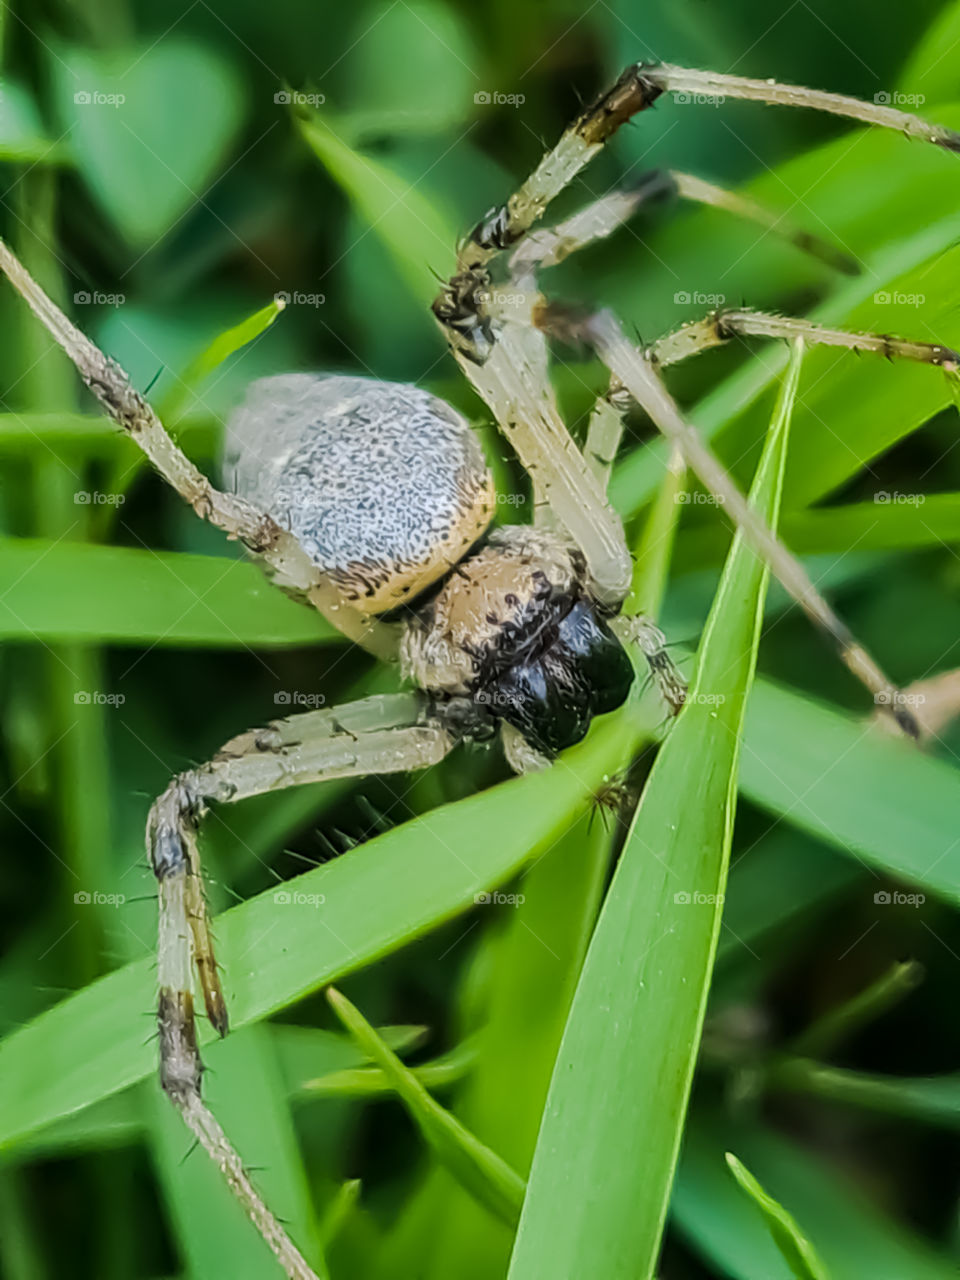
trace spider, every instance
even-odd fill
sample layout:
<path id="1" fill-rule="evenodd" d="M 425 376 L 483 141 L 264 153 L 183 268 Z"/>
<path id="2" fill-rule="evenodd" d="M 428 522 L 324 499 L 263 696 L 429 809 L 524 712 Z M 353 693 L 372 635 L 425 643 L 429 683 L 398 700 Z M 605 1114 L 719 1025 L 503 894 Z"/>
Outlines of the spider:
<path id="1" fill-rule="evenodd" d="M 836 645 L 841 658 L 906 734 L 917 736 L 917 726 L 900 692 L 838 619 L 799 563 L 761 520 L 676 406 L 659 375 L 662 368 L 741 334 L 800 340 L 924 362 L 956 375 L 960 357 L 946 346 L 819 327 L 808 322 L 743 310 L 718 311 L 643 348 L 629 340 L 613 314 L 580 312 L 544 302 L 536 273 L 619 227 L 646 202 L 669 190 L 775 227 L 780 220 L 746 200 L 687 175 L 660 172 L 603 197 L 555 227 L 533 231 L 549 204 L 623 124 L 667 93 L 710 95 L 819 109 L 960 152 L 960 135 L 884 106 L 813 90 L 659 64 L 630 66 L 609 91 L 579 116 L 506 204 L 489 212 L 460 246 L 455 270 L 432 307 L 459 365 L 492 413 L 533 481 L 534 524 L 488 531 L 496 501 L 492 481 L 470 427 L 453 409 L 420 389 L 353 377 L 289 375 L 257 381 L 227 429 L 226 488 L 218 490 L 184 455 L 122 370 L 74 327 L 0 241 L 0 265 L 108 412 L 198 515 L 243 541 L 282 586 L 315 607 L 350 639 L 384 660 L 398 658 L 417 690 L 300 714 L 231 739 L 208 764 L 177 776 L 150 809 L 147 849 L 159 885 L 158 1012 L 161 1085 L 293 1280 L 316 1280 L 311 1268 L 259 1194 L 235 1149 L 202 1098 L 190 972 L 195 965 L 208 1017 L 222 1036 L 229 1025 L 202 890 L 197 828 L 209 806 L 318 780 L 419 769 L 438 762 L 462 739 L 502 736 L 508 761 L 516 771 L 546 767 L 560 750 L 583 737 L 593 717 L 623 704 L 633 676 L 627 648 L 639 646 L 673 712 L 682 708 L 684 689 L 652 620 L 620 615 L 631 582 L 631 561 L 622 526 L 604 495 L 627 409 L 639 405 L 733 519 L 796 601 Z M 593 348 L 611 373 L 610 389 L 595 407 L 581 452 L 560 417 L 548 374 L 548 339 L 573 337 Z M 850 266 L 833 247 L 799 231 L 792 241 L 844 269 Z"/>

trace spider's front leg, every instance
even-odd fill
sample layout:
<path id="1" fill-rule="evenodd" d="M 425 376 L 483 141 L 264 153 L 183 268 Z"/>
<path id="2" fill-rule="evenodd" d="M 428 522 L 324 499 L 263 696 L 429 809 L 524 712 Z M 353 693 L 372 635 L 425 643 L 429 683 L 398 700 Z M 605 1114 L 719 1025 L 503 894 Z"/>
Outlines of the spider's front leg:
<path id="1" fill-rule="evenodd" d="M 197 968 L 207 1015 L 219 1035 L 227 1034 L 228 1016 L 215 958 L 204 898 L 197 837 L 199 824 L 211 803 L 233 802 L 270 791 L 330 779 L 415 770 L 441 761 L 455 741 L 440 722 L 427 717 L 425 699 L 415 694 L 371 697 L 330 711 L 312 711 L 241 735 L 227 743 L 209 764 L 176 777 L 152 807 L 147 826 L 148 854 L 159 885 L 158 1016 L 162 1087 L 199 1143 L 219 1167 L 228 1184 L 283 1267 L 290 1280 L 317 1280 L 316 1275 L 258 1192 L 233 1145 L 201 1096 L 202 1066 L 198 1050 L 193 1004 L 192 965 Z"/>
<path id="2" fill-rule="evenodd" d="M 349 604 L 330 581 L 315 566 L 296 538 L 266 513 L 239 496 L 218 490 L 175 443 L 148 402 L 132 384 L 123 369 L 85 336 L 53 302 L 1 239 L 0 268 L 77 368 L 78 373 L 116 424 L 137 444 L 162 477 L 193 507 L 197 514 L 241 542 L 262 559 L 282 583 L 302 593 L 334 627 L 381 659 L 396 658 L 397 639 L 394 629 L 363 614 Z"/>

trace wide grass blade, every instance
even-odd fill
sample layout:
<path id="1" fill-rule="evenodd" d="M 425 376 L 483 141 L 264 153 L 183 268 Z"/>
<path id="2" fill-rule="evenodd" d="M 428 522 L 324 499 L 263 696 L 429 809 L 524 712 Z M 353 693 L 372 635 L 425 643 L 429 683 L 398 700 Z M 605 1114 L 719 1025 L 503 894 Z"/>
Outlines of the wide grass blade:
<path id="1" fill-rule="evenodd" d="M 0 638 L 21 641 L 86 640 L 111 643 L 236 647 L 308 644 L 336 640 L 339 634 L 312 609 L 290 599 L 271 585 L 259 567 L 241 559 L 40 539 L 0 539 Z"/>
<path id="2" fill-rule="evenodd" d="M 688 703 L 671 731 L 652 770 L 585 961 L 551 1085 L 509 1275 L 512 1280 L 617 1275 L 647 1278 L 654 1274 L 694 1068 L 720 922 L 734 812 L 739 744 L 760 632 L 767 572 L 739 536 L 726 566 L 701 645 Z M 796 348 L 752 492 L 753 502 L 775 524 L 784 469 L 789 419 L 798 385 L 801 351 Z"/>

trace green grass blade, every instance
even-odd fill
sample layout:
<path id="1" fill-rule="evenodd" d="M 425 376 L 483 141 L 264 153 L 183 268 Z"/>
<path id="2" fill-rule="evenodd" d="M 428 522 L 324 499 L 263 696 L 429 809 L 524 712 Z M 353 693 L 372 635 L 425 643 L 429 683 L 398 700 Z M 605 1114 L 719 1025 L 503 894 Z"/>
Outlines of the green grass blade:
<path id="1" fill-rule="evenodd" d="M 876 729 L 866 721 L 837 712 L 767 681 L 757 680 L 751 697 L 740 774 L 741 792 L 753 802 L 828 843 L 954 904 L 960 901 L 960 848 L 956 836 L 956 815 L 960 808 L 960 776 L 954 767 Z M 873 881 L 867 888 L 872 898 L 877 886 Z"/>
<path id="2" fill-rule="evenodd" d="M 262 335 L 271 326 L 286 307 L 286 298 L 279 293 L 271 302 L 236 325 L 220 333 L 187 367 L 177 380 L 176 385 L 162 400 L 158 414 L 168 427 L 178 417 L 191 393 L 199 388 L 207 377 L 236 352 Z"/>
<path id="3" fill-rule="evenodd" d="M 389 1095 L 395 1090 L 390 1077 L 381 1067 L 359 1066 L 336 1071 L 304 1081 L 301 1087 L 304 1093 L 312 1096 L 365 1098 Z M 423 1087 L 432 1092 L 448 1088 L 462 1081 L 475 1065 L 477 1055 L 475 1044 L 468 1040 L 456 1046 L 446 1054 L 410 1069 L 412 1075 Z"/>
<path id="4" fill-rule="evenodd" d="M 716 946 L 732 829 L 740 735 L 760 632 L 766 577 L 764 566 L 738 536 L 726 566 L 702 642 L 689 701 L 666 740 L 651 773 L 585 961 L 553 1077 L 510 1271 L 511 1280 L 609 1275 L 653 1276 L 677 1157 Z M 790 414 L 796 395 L 802 351 L 796 348 L 752 492 L 753 502 L 775 523 L 782 482 Z"/>
<path id="5" fill-rule="evenodd" d="M 778 1248 L 797 1280 L 829 1280 L 828 1275 L 812 1244 L 803 1234 L 795 1220 L 764 1188 L 736 1156 L 727 1151 L 725 1158 L 732 1174 L 743 1191 L 758 1207 Z"/>
<path id="6" fill-rule="evenodd" d="M 235 647 L 309 644 L 338 639 L 338 634 L 312 609 L 290 599 L 273 587 L 257 565 L 241 559 L 47 540 L 10 538 L 0 540 L 0 638 L 23 641 L 86 640 L 114 643 Z"/>
<path id="7" fill-rule="evenodd" d="M 419 1080 L 383 1042 L 374 1029 L 341 993 L 332 988 L 327 993 L 328 1000 L 343 1025 L 385 1074 L 427 1143 L 442 1163 L 467 1191 L 501 1220 L 514 1226 L 518 1221 L 525 1188 L 523 1180 L 499 1155 L 480 1141 L 448 1111 L 438 1104 Z"/>
<path id="8" fill-rule="evenodd" d="M 791 1280 L 791 1273 L 760 1217 L 731 1179 L 723 1154 L 734 1147 L 764 1185 L 781 1203 L 786 1203 L 816 1238 L 819 1252 L 832 1280 L 956 1280 L 956 1261 L 935 1252 L 928 1242 L 897 1223 L 894 1217 L 870 1202 L 863 1192 L 821 1160 L 778 1135 L 749 1124 L 737 1124 L 702 1107 L 689 1125 L 672 1205 L 672 1221 L 712 1266 L 712 1272 L 736 1280 Z"/>
<path id="9" fill-rule="evenodd" d="M 765 1083 L 773 1090 L 806 1094 L 845 1105 L 903 1118 L 954 1131 L 960 1130 L 960 1073 L 926 1077 L 882 1076 L 831 1066 L 801 1058 L 790 1058 L 774 1066 Z"/>

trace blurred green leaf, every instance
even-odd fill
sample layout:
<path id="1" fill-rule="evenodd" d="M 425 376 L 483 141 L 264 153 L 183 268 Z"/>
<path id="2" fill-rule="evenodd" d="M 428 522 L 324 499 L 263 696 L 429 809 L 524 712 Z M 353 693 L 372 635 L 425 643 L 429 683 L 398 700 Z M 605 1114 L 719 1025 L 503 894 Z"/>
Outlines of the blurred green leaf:
<path id="1" fill-rule="evenodd" d="M 370 230 L 382 240 L 416 299 L 426 307 L 436 293 L 438 285 L 433 273 L 450 274 L 457 238 L 455 220 L 425 184 L 411 185 L 384 161 L 363 154 L 352 148 L 339 136 L 330 115 L 315 113 L 296 117 L 302 135 L 317 157 L 350 198 Z"/>
<path id="2" fill-rule="evenodd" d="M 242 99 L 239 79 L 232 64 L 212 49 L 170 37 L 149 46 L 104 52 L 72 46 L 63 47 L 52 61 L 60 114 L 81 174 L 105 213 L 133 245 L 146 250 L 192 207 L 203 202 L 242 120 Z"/>
<path id="3" fill-rule="evenodd" d="M 366 33 L 357 46 L 351 85 L 353 92 L 349 107 L 339 115 L 339 127 L 352 146 L 362 145 L 366 139 L 410 134 L 435 136 L 462 124 L 474 110 L 474 92 L 482 87 L 475 69 L 478 59 L 468 28 L 456 10 L 432 0 L 415 0 L 411 3 L 376 5 L 366 18 Z"/>

